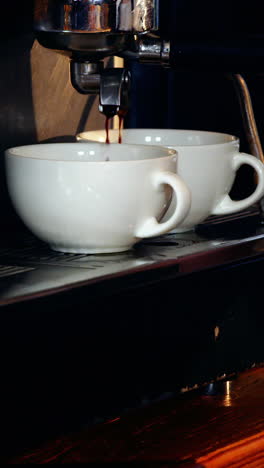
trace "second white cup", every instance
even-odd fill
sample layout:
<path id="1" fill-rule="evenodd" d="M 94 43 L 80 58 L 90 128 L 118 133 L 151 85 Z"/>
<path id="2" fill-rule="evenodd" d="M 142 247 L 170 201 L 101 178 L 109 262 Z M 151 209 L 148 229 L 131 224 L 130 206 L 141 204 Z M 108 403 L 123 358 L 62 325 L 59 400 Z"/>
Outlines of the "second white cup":
<path id="1" fill-rule="evenodd" d="M 204 221 L 208 216 L 229 214 L 243 210 L 259 201 L 264 196 L 264 165 L 254 156 L 239 152 L 239 139 L 232 135 L 212 132 L 189 130 L 157 129 L 123 129 L 123 143 L 167 146 L 178 151 L 178 158 L 177 172 L 191 190 L 192 198 L 192 204 L 189 214 L 181 224 L 172 232 L 182 232 L 194 229 L 196 225 Z M 229 194 L 235 179 L 237 170 L 244 164 L 252 166 L 258 175 L 258 181 L 254 192 L 244 200 L 235 201 L 230 198 Z M 105 134 L 103 130 L 85 132 L 76 136 L 79 141 L 105 141 Z M 176 203 L 175 196 L 164 218 L 165 221 L 170 217 Z M 118 142 L 118 130 L 110 130 L 110 142 Z"/>

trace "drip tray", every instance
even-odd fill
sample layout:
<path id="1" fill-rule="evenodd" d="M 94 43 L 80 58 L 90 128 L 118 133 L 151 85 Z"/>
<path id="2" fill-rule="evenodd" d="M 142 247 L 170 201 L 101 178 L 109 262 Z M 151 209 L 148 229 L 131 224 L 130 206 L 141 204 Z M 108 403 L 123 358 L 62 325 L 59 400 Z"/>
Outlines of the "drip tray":
<path id="1" fill-rule="evenodd" d="M 160 237 L 142 241 L 130 251 L 123 253 L 98 255 L 66 254 L 54 252 L 45 244 L 28 234 L 13 240 L 5 240 L 0 249 L 0 306 L 60 292 L 66 289 L 92 285 L 103 281 L 129 277 L 143 272 L 145 278 L 154 271 L 159 275 L 163 271 L 168 270 L 176 276 L 223 265 L 262 255 L 264 248 L 264 229 L 260 222 L 259 212 L 256 208 L 252 209 L 241 214 L 223 217 L 211 217 L 195 231 L 180 234 L 170 233 Z"/>

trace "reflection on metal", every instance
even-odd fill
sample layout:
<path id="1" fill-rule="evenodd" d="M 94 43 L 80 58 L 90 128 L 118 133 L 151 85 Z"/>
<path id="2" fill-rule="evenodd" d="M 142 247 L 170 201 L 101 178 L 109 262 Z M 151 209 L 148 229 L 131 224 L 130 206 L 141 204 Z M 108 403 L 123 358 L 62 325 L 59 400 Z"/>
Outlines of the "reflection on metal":
<path id="1" fill-rule="evenodd" d="M 158 7 L 159 0 L 35 0 L 34 28 L 38 41 L 45 47 L 66 53 L 70 56 L 85 56 L 86 60 L 92 61 L 115 55 L 134 53 L 136 39 L 139 35 L 153 32 L 158 30 L 158 20 L 159 14 Z"/>
<path id="2" fill-rule="evenodd" d="M 120 68 L 115 68 L 111 69 L 105 69 L 101 75 L 100 86 L 100 100 L 99 109 L 102 113 L 108 117 L 111 117 L 121 111 L 127 112 L 129 105 L 130 83 L 131 78 L 128 70 Z"/>
<path id="3" fill-rule="evenodd" d="M 220 329 L 217 325 L 214 330 L 214 336 L 215 342 L 219 337 L 220 333 Z"/>
<path id="4" fill-rule="evenodd" d="M 243 121 L 246 138 L 248 143 L 251 154 L 255 156 L 264 164 L 264 156 L 255 118 L 252 102 L 249 90 L 247 84 L 245 80 L 241 74 L 232 74 L 231 77 L 235 85 L 235 86 L 239 100 Z M 263 216 L 264 212 L 264 200 L 262 199 L 259 203 L 260 210 Z"/>
<path id="5" fill-rule="evenodd" d="M 123 0 L 129 3 L 134 4 L 134 10 L 132 10 L 133 18 L 133 30 L 138 32 L 142 32 L 146 31 L 155 30 L 158 28 L 158 0 L 135 0 L 131 2 L 128 0 Z"/>
<path id="6" fill-rule="evenodd" d="M 113 56 L 113 67 L 116 68 L 123 68 L 124 66 L 124 59 L 120 57 L 115 56 L 114 58 Z M 119 125 L 120 121 L 119 117 L 117 115 L 115 116 L 114 116 L 112 124 L 113 124 L 113 129 L 119 129 Z M 123 127 L 123 123 L 122 121 L 122 125 Z"/>
<path id="7" fill-rule="evenodd" d="M 136 42 L 138 53 L 138 58 L 141 63 L 159 63 L 165 66 L 169 66 L 170 56 L 170 41 L 164 41 L 160 39 L 154 35 L 142 35 Z"/>
<path id="8" fill-rule="evenodd" d="M 259 136 L 253 109 L 250 93 L 245 80 L 240 74 L 233 74 L 232 78 L 234 82 L 239 99 L 246 137 L 248 142 L 251 154 L 257 157 L 260 161 L 264 163 L 264 156 L 262 147 Z"/>
<path id="9" fill-rule="evenodd" d="M 139 244 L 129 251 L 123 253 L 107 255 L 64 254 L 52 251 L 49 247 L 31 236 L 20 239 L 16 242 L 7 240 L 7 244 L 0 248 L 0 262 L 2 266 L 2 277 L 0 281 L 0 307 L 12 302 L 18 302 L 24 299 L 53 294 L 59 291 L 65 291 L 85 285 L 87 287 L 99 282 L 114 280 L 122 277 L 122 281 L 133 274 L 136 282 L 137 274 L 144 272 L 144 277 L 146 281 L 149 273 L 153 282 L 153 277 L 165 279 L 167 273 L 171 278 L 217 266 L 234 262 L 243 259 L 253 259 L 262 255 L 264 243 L 264 228 L 260 227 L 257 231 L 255 226 L 251 235 L 240 230 L 236 238 L 232 229 L 228 231 L 233 233 L 229 239 L 228 235 L 215 239 L 211 239 L 190 231 L 182 234 L 168 234 L 155 239 L 147 239 Z M 25 269 L 22 273 L 9 276 L 9 265 Z M 138 280 L 142 285 L 142 275 L 138 274 Z M 221 379 L 226 378 L 225 374 Z"/>
<path id="10" fill-rule="evenodd" d="M 53 31 L 87 33 L 118 32 L 135 32 L 140 33 L 158 29 L 158 0 L 36 0 L 35 5 L 35 24 L 37 29 L 41 31 Z"/>
<path id="11" fill-rule="evenodd" d="M 14 265 L 0 265 L 0 278 L 8 277 L 12 275 L 16 275 L 16 274 L 28 272 L 36 269 L 33 267 L 25 267 Z"/>
<path id="12" fill-rule="evenodd" d="M 71 60 L 70 67 L 71 82 L 73 86 L 76 90 L 82 94 L 98 94 L 100 89 L 100 84 L 101 74 L 104 68 L 103 62 L 99 61 L 95 62 Z"/>
<path id="13" fill-rule="evenodd" d="M 104 69 L 104 65 L 103 61 L 90 62 L 80 58 L 78 59 L 71 59 L 70 67 L 71 73 L 71 81 L 73 86 L 79 93 L 86 94 L 100 94 L 99 105 L 99 110 L 108 117 L 112 117 L 116 115 L 120 112 L 126 113 L 129 107 L 130 89 L 130 72 L 123 68 L 108 68 Z"/>
<path id="14" fill-rule="evenodd" d="M 232 405 L 232 397 L 231 393 L 232 387 L 232 381 L 226 381 L 225 384 L 225 392 L 223 401 L 223 405 L 226 407 L 231 407 Z"/>

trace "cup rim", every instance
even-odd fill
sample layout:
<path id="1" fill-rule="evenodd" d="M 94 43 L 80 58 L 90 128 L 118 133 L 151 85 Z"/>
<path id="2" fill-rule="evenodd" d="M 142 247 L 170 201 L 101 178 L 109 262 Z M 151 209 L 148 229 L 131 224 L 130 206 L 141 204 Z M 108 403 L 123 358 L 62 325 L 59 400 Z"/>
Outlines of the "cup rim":
<path id="1" fill-rule="evenodd" d="M 132 144 L 125 143 L 121 145 L 124 148 L 134 147 L 149 150 L 149 149 L 157 151 L 157 148 L 161 149 L 165 153 L 156 157 L 148 157 L 141 159 L 127 160 L 117 159 L 119 160 L 101 161 L 92 161 L 78 160 L 73 158 L 68 160 L 64 159 L 53 159 L 43 156 L 39 157 L 28 155 L 19 154 L 19 150 L 23 150 L 31 148 L 36 148 L 36 149 L 45 147 L 60 147 L 64 146 L 79 147 L 83 145 L 87 146 L 89 144 L 104 147 L 105 149 L 105 143 L 94 141 L 58 143 L 38 143 L 30 145 L 26 145 L 11 147 L 5 150 L 5 155 L 20 158 L 26 160 L 45 161 L 54 162 L 73 163 L 96 164 L 114 164 L 119 163 L 123 164 L 128 163 L 142 163 L 145 161 L 152 161 L 174 157 L 179 156 L 176 150 L 163 145 L 158 146 L 156 145 Z M 117 143 L 111 143 L 110 147 L 121 146 Z"/>
<path id="2" fill-rule="evenodd" d="M 228 137 L 229 141 L 225 141 L 216 143 L 188 144 L 166 143 L 165 146 L 170 148 L 171 146 L 176 147 L 182 148 L 203 147 L 213 147 L 221 145 L 238 144 L 240 143 L 240 139 L 236 136 L 232 134 L 225 133 L 212 131 L 203 130 L 187 129 L 176 129 L 168 128 L 170 129 L 154 128 L 124 128 L 123 131 L 130 131 L 147 132 L 151 131 L 164 132 L 176 132 L 200 134 L 211 135 L 215 135 L 224 137 Z M 104 129 L 99 129 L 95 130 L 89 130 L 76 134 L 76 140 L 83 142 L 96 142 L 96 140 L 85 138 L 84 139 L 83 135 L 88 134 L 99 132 L 104 132 Z M 119 130 L 117 129 L 109 129 L 110 135 L 113 132 L 118 134 Z M 144 145 L 144 144 L 141 143 L 137 145 Z M 145 145 L 146 146 L 152 146 L 154 145 Z M 110 144 L 116 144 L 115 142 Z M 162 143 L 160 146 L 164 146 Z M 77 140 L 80 138 L 81 140 Z M 156 146 L 160 145 L 155 145 Z"/>

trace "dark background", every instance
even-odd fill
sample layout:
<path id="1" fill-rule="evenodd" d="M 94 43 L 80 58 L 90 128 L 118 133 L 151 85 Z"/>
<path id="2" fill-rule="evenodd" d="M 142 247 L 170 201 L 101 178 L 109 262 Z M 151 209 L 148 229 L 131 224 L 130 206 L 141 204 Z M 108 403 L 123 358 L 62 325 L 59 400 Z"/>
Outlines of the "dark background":
<path id="1" fill-rule="evenodd" d="M 84 289 L 81 295 L 60 297 L 53 301 L 37 301 L 20 308 L 10 307 L 1 316 L 1 415 L 6 437 L 2 442 L 8 449 L 51 431 L 51 427 L 72 428 L 72 421 L 83 422 L 96 421 L 96 417 L 113 416 L 123 408 L 136 406 L 144 398 L 151 400 L 155 395 L 187 383 L 194 384 L 219 372 L 232 371 L 237 367 L 251 365 L 262 352 L 263 317 L 258 313 L 261 300 L 262 265 L 241 267 L 239 276 L 234 268 L 220 275 L 197 275 L 176 284 L 174 281 L 127 294 L 107 295 L 105 300 L 103 291 L 92 299 Z M 187 69 L 165 70 L 157 66 L 147 66 L 129 63 L 132 73 L 132 106 L 125 125 L 132 127 L 179 128 L 217 131 L 235 134 L 241 139 L 241 150 L 248 151 L 238 101 L 232 85 L 224 73 L 232 70 L 213 72 L 200 66 L 198 71 L 190 62 Z M 32 81 L 30 55 L 34 41 L 34 34 L 32 30 L 33 0 L 1 2 L 0 59 L 0 178 L 1 222 L 0 240 L 10 231 L 19 233 L 22 228 L 9 202 L 5 184 L 3 152 L 7 147 L 37 142 L 36 119 L 32 97 Z M 161 0 L 162 14 L 162 29 L 165 35 L 196 41 L 202 39 L 209 45 L 211 36 L 225 37 L 234 35 L 242 40 L 250 35 L 262 35 L 262 16 L 259 2 L 252 1 L 244 7 L 241 2 L 223 1 L 219 2 L 176 0 Z M 247 79 L 253 102 L 262 142 L 264 141 L 262 121 L 264 116 L 264 60 L 258 60 L 254 70 L 240 69 Z M 251 187 L 252 177 L 244 173 L 236 195 L 244 195 Z M 224 332 L 216 346 L 213 331 L 217 323 Z M 57 81 L 49 91 L 49 97 L 61 91 Z M 174 303 L 177 292 L 179 307 L 177 311 L 168 305 Z M 84 112 L 89 127 L 88 105 Z M 39 66 L 46 67 L 45 61 L 40 61 Z M 79 121 L 85 123 L 80 111 Z M 191 288 L 193 294 L 184 294 Z"/>

